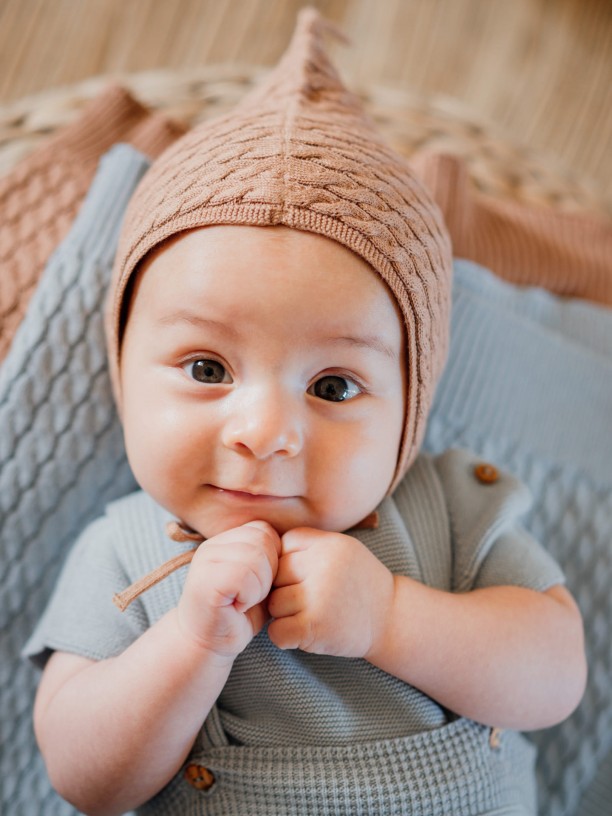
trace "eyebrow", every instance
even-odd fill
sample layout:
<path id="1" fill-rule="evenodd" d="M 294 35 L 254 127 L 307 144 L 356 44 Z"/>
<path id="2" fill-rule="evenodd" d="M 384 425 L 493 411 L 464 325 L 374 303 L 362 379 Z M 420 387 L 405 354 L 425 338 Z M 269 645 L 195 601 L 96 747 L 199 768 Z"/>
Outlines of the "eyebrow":
<path id="1" fill-rule="evenodd" d="M 232 326 L 212 318 L 206 318 L 188 309 L 180 309 L 161 317 L 159 322 L 163 325 L 171 325 L 181 321 L 197 327 L 208 329 L 212 328 L 234 338 L 241 338 L 240 332 Z M 327 337 L 324 342 L 345 344 L 351 346 L 375 351 L 394 361 L 400 360 L 398 352 L 376 335 L 364 335 L 360 336 L 346 335 Z"/>
<path id="2" fill-rule="evenodd" d="M 235 338 L 240 337 L 239 331 L 232 326 L 212 318 L 206 318 L 188 309 L 179 309 L 161 317 L 159 323 L 163 325 L 172 325 L 178 323 L 186 323 L 199 328 L 214 329 Z"/>
<path id="3" fill-rule="evenodd" d="M 350 336 L 336 336 L 327 338 L 328 342 L 341 343 L 355 347 L 364 348 L 375 351 L 387 357 L 393 361 L 399 361 L 399 356 L 398 352 L 376 335 Z"/>

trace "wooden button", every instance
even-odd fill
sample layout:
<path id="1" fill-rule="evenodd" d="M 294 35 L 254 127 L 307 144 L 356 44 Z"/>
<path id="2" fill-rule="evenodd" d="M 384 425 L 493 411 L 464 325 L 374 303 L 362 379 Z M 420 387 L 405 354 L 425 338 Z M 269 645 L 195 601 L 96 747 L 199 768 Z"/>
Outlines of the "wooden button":
<path id="1" fill-rule="evenodd" d="M 195 764 L 190 764 L 185 769 L 184 775 L 187 781 L 197 790 L 209 790 L 215 783 L 215 777 L 206 767 Z"/>
<path id="2" fill-rule="evenodd" d="M 504 730 L 497 728 L 492 728 L 490 733 L 489 740 L 490 747 L 495 750 L 499 749 L 501 746 L 501 738 Z"/>
<path id="3" fill-rule="evenodd" d="M 486 463 L 480 463 L 474 467 L 474 474 L 479 481 L 484 484 L 494 484 L 499 478 L 499 474 L 497 469 L 493 465 Z"/>

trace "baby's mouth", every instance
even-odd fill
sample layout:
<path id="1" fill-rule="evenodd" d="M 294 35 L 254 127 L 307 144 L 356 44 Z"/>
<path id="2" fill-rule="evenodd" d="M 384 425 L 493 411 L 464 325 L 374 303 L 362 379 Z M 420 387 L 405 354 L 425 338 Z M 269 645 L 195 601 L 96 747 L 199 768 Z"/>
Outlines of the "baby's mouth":
<path id="1" fill-rule="evenodd" d="M 210 483 L 209 487 L 216 492 L 219 497 L 232 501 L 239 501 L 251 503 L 264 503 L 285 501 L 296 497 L 293 496 L 283 496 L 252 490 L 223 488 Z"/>

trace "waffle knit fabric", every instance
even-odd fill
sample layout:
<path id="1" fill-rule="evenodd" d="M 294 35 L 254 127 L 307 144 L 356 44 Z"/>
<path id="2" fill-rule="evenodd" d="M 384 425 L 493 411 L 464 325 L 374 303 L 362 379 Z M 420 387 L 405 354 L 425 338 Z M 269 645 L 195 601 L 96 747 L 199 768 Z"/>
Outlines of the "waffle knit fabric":
<path id="1" fill-rule="evenodd" d="M 67 234 L 92 180 L 100 157 L 116 142 L 128 142 L 147 155 L 155 158 L 185 130 L 158 113 L 153 113 L 134 99 L 126 89 L 112 85 L 92 101 L 76 121 L 64 128 L 14 167 L 11 172 L 0 180 L 0 360 L 5 358 L 10 344 L 44 268 L 52 253 Z"/>
<path id="2" fill-rule="evenodd" d="M 480 193 L 470 185 L 466 163 L 456 156 L 423 152 L 412 157 L 410 162 L 441 208 L 452 240 L 454 256 L 474 261 L 488 268 L 507 281 L 523 286 L 538 286 L 562 296 L 581 298 L 605 305 L 612 306 L 612 219 L 601 216 L 563 212 L 550 208 L 529 206 L 516 201 L 495 198 Z"/>
<path id="3" fill-rule="evenodd" d="M 435 387 L 447 357 L 452 265 L 449 239 L 436 205 L 401 157 L 384 144 L 367 117 L 358 98 L 345 89 L 323 47 L 323 34 L 329 27 L 314 9 L 301 10 L 292 42 L 283 58 L 262 84 L 230 114 L 195 128 L 168 150 L 149 170 L 128 208 L 111 287 L 108 324 L 109 355 L 119 407 L 121 403 L 118 379 L 121 321 L 129 281 L 145 255 L 164 240 L 183 231 L 212 224 L 281 225 L 324 235 L 348 247 L 367 261 L 385 282 L 398 303 L 405 324 L 408 361 L 406 415 L 394 484 L 398 482 L 418 452 Z"/>

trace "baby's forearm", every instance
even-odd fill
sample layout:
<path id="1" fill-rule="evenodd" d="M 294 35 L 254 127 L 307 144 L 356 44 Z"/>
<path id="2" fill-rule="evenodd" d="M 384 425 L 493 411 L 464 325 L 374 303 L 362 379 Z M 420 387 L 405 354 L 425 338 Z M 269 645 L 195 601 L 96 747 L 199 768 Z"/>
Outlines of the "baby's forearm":
<path id="1" fill-rule="evenodd" d="M 87 662 L 70 655 L 58 654 L 56 667 L 49 665 L 41 684 L 35 710 L 36 732 L 53 784 L 64 797 L 88 814 L 122 813 L 151 798 L 177 773 L 228 676 L 233 661 L 211 654 L 182 635 L 175 610 L 171 611 L 118 657 L 96 663 Z"/>
<path id="2" fill-rule="evenodd" d="M 35 729 L 53 784 L 64 797 L 88 814 L 120 814 L 150 799 L 166 785 L 180 769 L 204 721 L 225 684 L 236 656 L 241 653 L 265 622 L 268 614 L 264 603 L 277 568 L 280 540 L 275 530 L 266 522 L 254 521 L 212 537 L 194 553 L 179 603 L 119 656 L 97 663 L 61 652 L 52 656 L 43 674 L 35 706 Z"/>
<path id="3" fill-rule="evenodd" d="M 397 576 L 393 608 L 383 637 L 368 656 L 372 663 L 417 687 L 452 711 L 488 725 L 526 730 L 551 726 L 569 715 L 581 698 L 586 678 L 582 625 L 579 613 L 570 595 L 560 587 L 544 593 L 514 587 L 493 587 L 460 594 L 438 591 L 411 579 Z"/>

